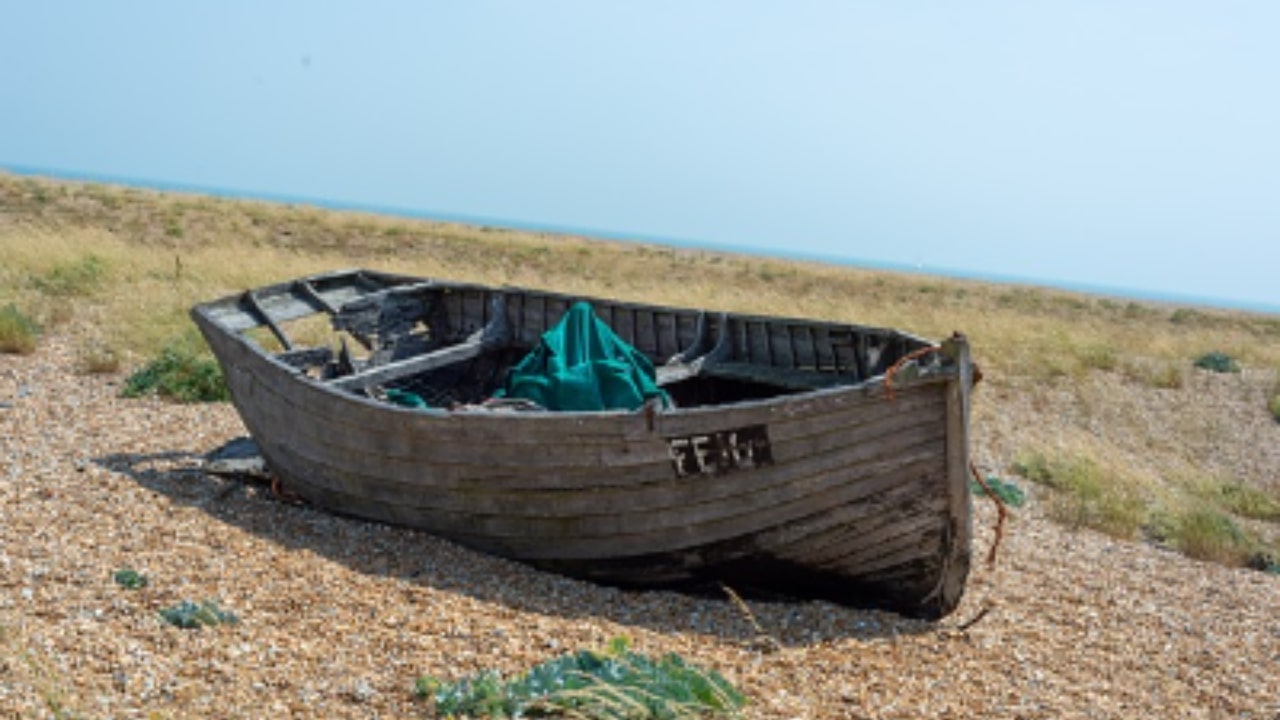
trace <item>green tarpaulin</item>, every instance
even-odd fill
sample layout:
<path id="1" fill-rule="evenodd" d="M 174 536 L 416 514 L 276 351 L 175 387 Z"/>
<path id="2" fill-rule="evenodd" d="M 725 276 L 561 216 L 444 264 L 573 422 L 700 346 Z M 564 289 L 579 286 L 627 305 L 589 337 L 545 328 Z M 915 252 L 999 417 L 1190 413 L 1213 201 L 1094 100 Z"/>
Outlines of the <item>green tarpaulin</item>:
<path id="1" fill-rule="evenodd" d="M 579 302 L 572 306 L 558 324 L 543 335 L 538 346 L 510 371 L 503 387 L 496 396 L 529 399 L 550 410 L 564 411 L 633 410 L 642 406 L 650 398 L 662 398 L 666 404 L 666 394 L 656 385 L 654 367 L 647 357 L 619 338 L 610 327 L 596 316 L 589 303 Z"/>

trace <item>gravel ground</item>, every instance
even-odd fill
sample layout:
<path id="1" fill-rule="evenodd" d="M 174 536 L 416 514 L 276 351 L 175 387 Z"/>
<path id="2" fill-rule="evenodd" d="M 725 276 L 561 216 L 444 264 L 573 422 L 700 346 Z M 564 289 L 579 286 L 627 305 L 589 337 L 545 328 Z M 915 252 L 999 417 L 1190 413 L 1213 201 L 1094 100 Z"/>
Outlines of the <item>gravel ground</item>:
<path id="1" fill-rule="evenodd" d="M 200 456 L 244 431 L 230 405 L 178 406 L 157 401 L 116 399 L 120 377 L 76 375 L 68 338 L 48 337 L 36 356 L 0 358 L 0 717 L 400 718 L 430 716 L 429 707 L 411 693 L 421 673 L 451 679 L 489 667 L 512 673 L 568 650 L 600 646 L 622 634 L 643 654 L 675 653 L 724 674 L 751 698 L 747 718 L 943 718 L 1280 717 L 1280 578 L 1201 563 L 1150 547 L 1065 529 L 1038 517 L 1034 505 L 1012 516 L 995 570 L 977 568 L 961 608 L 942 623 L 930 624 L 822 603 L 751 603 L 756 619 L 781 645 L 775 653 L 758 650 L 751 625 L 731 601 L 661 592 L 629 593 L 568 580 L 465 550 L 421 533 L 346 519 L 275 499 L 265 487 L 209 476 L 198 469 Z M 157 612 L 182 600 L 215 600 L 241 617 L 240 624 L 184 631 L 162 622 Z M 146 574 L 149 587 L 128 591 L 112 582 L 112 572 L 126 566 Z M 989 545 L 994 511 L 979 503 L 977 554 Z"/>

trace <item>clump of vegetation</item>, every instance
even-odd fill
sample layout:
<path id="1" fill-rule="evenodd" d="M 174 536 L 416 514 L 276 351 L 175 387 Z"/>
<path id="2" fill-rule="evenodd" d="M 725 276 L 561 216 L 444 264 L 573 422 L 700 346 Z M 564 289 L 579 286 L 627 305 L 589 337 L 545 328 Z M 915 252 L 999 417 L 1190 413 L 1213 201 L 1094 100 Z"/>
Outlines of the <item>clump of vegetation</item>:
<path id="1" fill-rule="evenodd" d="M 1196 359 L 1194 363 L 1195 367 L 1219 373 L 1239 373 L 1241 369 L 1238 363 L 1231 357 L 1219 351 L 1213 351 L 1203 355 Z"/>
<path id="2" fill-rule="evenodd" d="M 1116 350 L 1108 344 L 1094 343 L 1079 349 L 1079 359 L 1085 369 L 1095 369 L 1108 372 L 1115 370 L 1119 364 L 1119 359 Z"/>
<path id="3" fill-rule="evenodd" d="M 11 354 L 30 354 L 35 351 L 40 329 L 37 323 L 14 305 L 10 304 L 0 308 L 0 352 Z"/>
<path id="4" fill-rule="evenodd" d="M 985 480 L 987 486 L 996 497 L 1007 506 L 1020 507 L 1024 505 L 1026 499 L 1025 492 L 1013 482 L 1004 480 L 995 476 L 988 476 Z M 985 495 L 987 491 L 977 480 L 970 480 L 970 489 L 974 494 Z"/>
<path id="5" fill-rule="evenodd" d="M 1269 402 L 1269 410 L 1278 423 L 1280 421 L 1280 394 L 1276 394 Z"/>
<path id="6" fill-rule="evenodd" d="M 98 256 L 89 255 L 78 259 L 61 263 L 41 275 L 34 278 L 34 286 L 47 295 L 58 297 L 83 297 L 91 295 L 103 286 L 107 271 L 107 263 Z"/>
<path id="7" fill-rule="evenodd" d="M 110 374 L 118 371 L 121 366 L 121 359 L 120 354 L 110 347 L 104 345 L 96 344 L 83 347 L 79 355 L 79 366 L 81 371 L 90 374 Z"/>
<path id="8" fill-rule="evenodd" d="M 1063 457 L 1050 457 L 1042 453 L 1024 453 L 1014 464 L 1015 471 L 1031 481 L 1046 485 L 1058 492 L 1050 504 L 1049 513 L 1055 519 L 1074 527 L 1089 527 L 1119 538 L 1131 538 L 1146 522 L 1146 505 L 1133 489 L 1133 483 L 1109 476 L 1108 471 L 1093 458 L 1086 455 L 1074 455 Z"/>
<path id="9" fill-rule="evenodd" d="M 113 579 L 117 585 L 127 589 L 134 590 L 140 589 L 146 587 L 149 583 L 148 577 L 130 568 L 123 568 L 113 573 Z"/>
<path id="10" fill-rule="evenodd" d="M 522 717 L 534 715 L 566 715 L 583 718 L 680 718 L 716 715 L 734 716 L 746 702 L 744 696 L 717 673 L 691 666 L 677 655 L 669 654 L 656 661 L 630 651 L 626 638 L 614 638 L 604 652 L 580 651 L 539 664 L 514 680 L 504 681 L 499 673 L 489 670 L 450 684 L 425 676 L 415 682 L 417 695 L 434 700 L 436 714 L 446 717 L 461 716 Z"/>
<path id="11" fill-rule="evenodd" d="M 1266 521 L 1280 521 L 1280 498 L 1260 488 L 1232 479 L 1227 480 L 1205 477 L 1188 477 L 1182 479 L 1181 484 L 1185 491 L 1194 498 L 1198 505 L 1211 508 L 1243 518 Z"/>
<path id="12" fill-rule="evenodd" d="M 1224 509 L 1236 515 L 1247 518 L 1268 521 L 1280 521 L 1280 501 L 1268 493 L 1258 488 L 1237 482 L 1221 484 L 1218 489 L 1217 503 Z"/>
<path id="13" fill-rule="evenodd" d="M 159 356 L 131 375 L 126 381 L 122 390 L 122 397 L 133 398 L 154 394 L 181 402 L 216 402 L 230 399 L 222 372 L 216 362 L 181 344 L 171 344 Z"/>
<path id="14" fill-rule="evenodd" d="M 215 602 L 208 600 L 198 604 L 188 600 L 184 600 L 177 605 L 160 610 L 160 615 L 164 620 L 177 627 L 188 629 L 199 629 L 206 626 L 214 626 L 222 624 L 235 624 L 239 622 L 239 618 L 233 613 L 220 609 Z"/>
<path id="15" fill-rule="evenodd" d="M 1191 557 L 1234 566 L 1255 566 L 1254 556 L 1269 555 L 1271 548 L 1241 520 L 1245 519 L 1270 522 L 1280 521 L 1280 499 L 1261 489 L 1235 480 L 1223 480 L 1201 477 L 1188 477 L 1179 482 L 1183 495 L 1174 502 L 1174 510 L 1153 512 L 1146 528 L 1148 534 L 1152 539 L 1168 545 Z"/>
<path id="16" fill-rule="evenodd" d="M 1190 510 L 1174 518 L 1171 529 L 1171 537 L 1167 538 L 1173 546 L 1189 557 L 1232 565 L 1242 565 L 1249 554 L 1250 540 L 1230 516 L 1215 509 L 1202 507 Z"/>
<path id="17" fill-rule="evenodd" d="M 1131 360 L 1123 365 L 1123 373 L 1130 379 L 1150 387 L 1169 390 L 1180 389 L 1185 386 L 1185 369 L 1182 364 L 1168 361 L 1141 361 Z"/>

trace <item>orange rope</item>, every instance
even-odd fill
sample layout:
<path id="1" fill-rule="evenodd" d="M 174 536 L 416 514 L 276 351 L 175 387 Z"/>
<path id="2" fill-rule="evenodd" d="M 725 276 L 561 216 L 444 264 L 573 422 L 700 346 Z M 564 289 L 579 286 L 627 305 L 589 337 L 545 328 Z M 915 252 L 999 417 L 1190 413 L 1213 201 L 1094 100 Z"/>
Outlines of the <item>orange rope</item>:
<path id="1" fill-rule="evenodd" d="M 998 519 L 995 531 L 995 536 L 987 558 L 988 568 L 994 568 L 998 549 L 1003 537 L 1003 531 L 1008 512 L 1005 504 L 981 476 L 971 460 L 969 466 L 974 477 L 985 492 L 996 504 L 998 512 Z"/>
<path id="2" fill-rule="evenodd" d="M 935 345 L 916 349 L 900 358 L 885 372 L 885 379 L 884 381 L 887 399 L 894 400 L 894 391 L 892 383 L 894 375 L 908 362 L 928 354 L 939 351 L 941 348 Z"/>

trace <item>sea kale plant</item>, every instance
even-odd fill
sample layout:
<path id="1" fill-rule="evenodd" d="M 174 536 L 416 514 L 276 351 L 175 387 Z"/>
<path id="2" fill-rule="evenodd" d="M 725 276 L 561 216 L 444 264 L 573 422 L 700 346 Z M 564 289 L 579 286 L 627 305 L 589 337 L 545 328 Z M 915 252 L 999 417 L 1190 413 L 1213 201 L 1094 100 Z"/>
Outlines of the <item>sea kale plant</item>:
<path id="1" fill-rule="evenodd" d="M 199 629 L 203 627 L 238 623 L 239 619 L 235 614 L 220 608 L 216 602 L 208 600 L 198 603 L 188 600 L 184 600 L 178 604 L 161 610 L 160 615 L 167 622 L 177 627 L 187 629 Z"/>
<path id="2" fill-rule="evenodd" d="M 1218 373 L 1239 373 L 1241 369 L 1238 363 L 1233 358 L 1226 354 L 1219 351 L 1212 351 L 1201 356 L 1195 360 L 1195 367 Z"/>
<path id="3" fill-rule="evenodd" d="M 522 717 L 556 715 L 584 718 L 637 718 L 670 719 L 713 716 L 734 716 L 746 703 L 745 697 L 719 674 L 692 666 L 673 653 L 656 660 L 632 652 L 626 638 L 614 638 L 604 652 L 578 651 L 541 663 L 520 676 L 507 680 L 491 669 L 449 684 L 425 675 L 416 682 L 417 695 L 433 700 L 436 713 L 444 717 Z"/>

